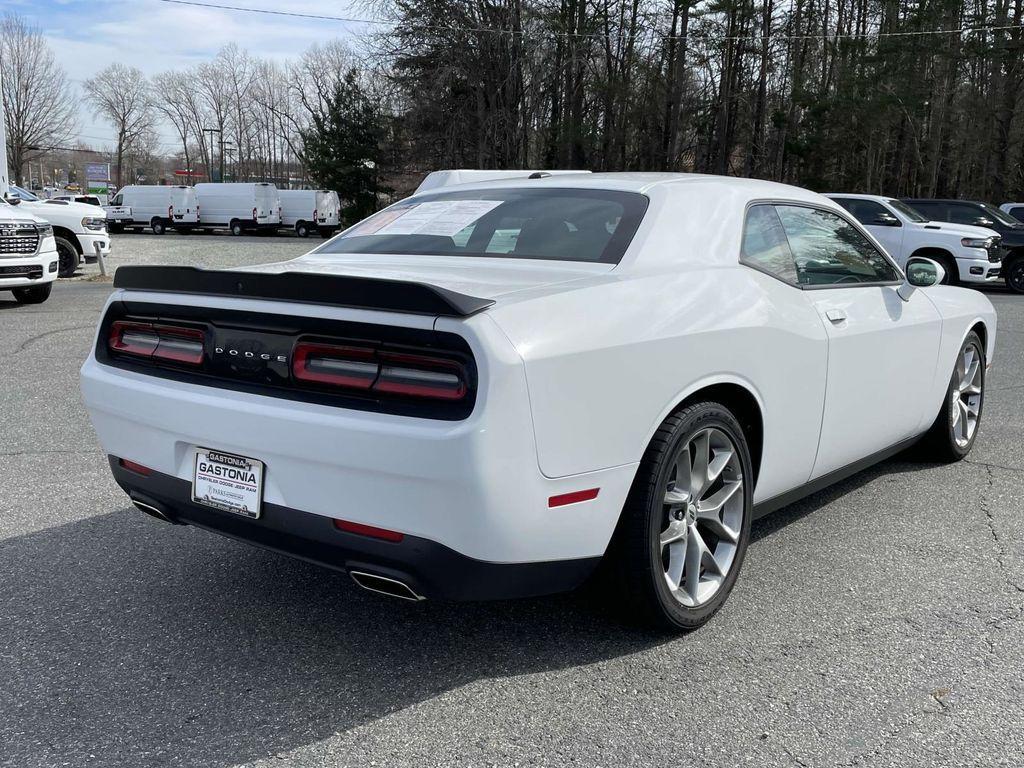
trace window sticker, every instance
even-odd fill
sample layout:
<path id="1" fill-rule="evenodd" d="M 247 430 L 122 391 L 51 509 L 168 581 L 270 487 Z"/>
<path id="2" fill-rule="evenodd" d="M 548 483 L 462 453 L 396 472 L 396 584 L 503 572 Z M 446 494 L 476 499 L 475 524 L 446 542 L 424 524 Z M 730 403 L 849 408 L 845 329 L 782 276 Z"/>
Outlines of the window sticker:
<path id="1" fill-rule="evenodd" d="M 376 229 L 373 234 L 386 235 L 420 235 L 453 236 L 464 229 L 495 208 L 503 204 L 503 200 L 453 200 L 421 203 L 398 212 L 398 216 Z M 358 234 L 372 234 L 361 230 Z"/>

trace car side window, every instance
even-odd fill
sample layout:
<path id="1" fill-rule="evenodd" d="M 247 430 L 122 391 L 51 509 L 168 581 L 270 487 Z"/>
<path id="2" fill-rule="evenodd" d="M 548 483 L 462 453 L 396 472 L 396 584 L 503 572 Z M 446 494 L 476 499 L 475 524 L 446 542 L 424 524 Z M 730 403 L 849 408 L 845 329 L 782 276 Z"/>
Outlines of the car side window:
<path id="1" fill-rule="evenodd" d="M 786 234 L 774 206 L 766 204 L 752 206 L 748 209 L 744 226 L 741 250 L 741 262 L 793 284 L 798 282 L 797 267 Z"/>
<path id="2" fill-rule="evenodd" d="M 1016 206 L 1009 209 L 1009 214 L 1020 221 L 1024 222 L 1024 206 Z"/>
<path id="3" fill-rule="evenodd" d="M 111 205 L 116 206 L 121 206 L 122 204 L 122 200 L 121 195 L 116 195 L 111 202 Z"/>
<path id="4" fill-rule="evenodd" d="M 908 205 L 919 212 L 923 216 L 932 221 L 946 221 L 946 208 L 944 204 L 940 202 L 928 202 L 904 201 Z"/>
<path id="5" fill-rule="evenodd" d="M 980 226 L 991 225 L 992 221 L 983 210 L 971 205 L 955 203 L 950 203 L 948 206 L 948 220 L 953 223 L 964 224 L 976 226 Z"/>
<path id="6" fill-rule="evenodd" d="M 784 229 L 795 260 L 799 284 L 807 286 L 842 285 L 895 282 L 900 278 L 892 265 L 854 226 L 837 214 L 817 208 L 793 205 L 777 205 L 776 209 Z"/>
<path id="7" fill-rule="evenodd" d="M 887 216 L 893 218 L 891 213 L 883 206 L 875 201 L 852 198 L 835 198 L 835 201 L 845 209 L 861 223 L 865 225 L 872 225 L 881 223 L 881 217 Z"/>

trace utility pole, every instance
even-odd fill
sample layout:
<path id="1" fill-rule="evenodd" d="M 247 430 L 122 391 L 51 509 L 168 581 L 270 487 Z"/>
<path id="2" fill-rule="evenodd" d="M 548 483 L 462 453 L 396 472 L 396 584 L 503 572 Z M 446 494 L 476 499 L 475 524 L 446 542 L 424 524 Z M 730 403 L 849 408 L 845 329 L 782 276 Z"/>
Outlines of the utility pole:
<path id="1" fill-rule="evenodd" d="M 210 140 L 209 144 L 211 156 L 208 171 L 208 175 L 212 183 L 212 175 L 213 159 L 212 155 L 214 146 L 213 136 L 214 132 L 223 136 L 223 132 L 219 129 L 213 128 L 205 128 L 201 130 L 203 134 L 210 134 Z M 223 138 L 220 139 L 220 181 L 223 182 L 224 169 L 223 148 Z"/>

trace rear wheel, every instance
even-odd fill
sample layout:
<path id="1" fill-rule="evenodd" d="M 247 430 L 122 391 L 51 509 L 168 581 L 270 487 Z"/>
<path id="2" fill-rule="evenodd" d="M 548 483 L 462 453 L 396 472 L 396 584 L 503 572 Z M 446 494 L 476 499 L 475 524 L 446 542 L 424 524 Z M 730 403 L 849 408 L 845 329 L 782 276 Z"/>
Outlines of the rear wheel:
<path id="1" fill-rule="evenodd" d="M 306 222 L 300 221 L 295 226 L 295 231 L 297 236 L 303 238 L 307 238 L 310 233 L 310 227 Z"/>
<path id="2" fill-rule="evenodd" d="M 18 303 L 27 304 L 37 304 L 45 302 L 49 297 L 51 293 L 53 283 L 51 282 L 41 285 L 28 287 L 16 288 L 12 291 L 15 299 Z"/>
<path id="3" fill-rule="evenodd" d="M 166 226 L 162 220 L 158 218 L 154 218 L 151 222 L 151 229 L 154 235 L 161 235 L 165 234 L 166 230 Z"/>
<path id="4" fill-rule="evenodd" d="M 740 425 L 728 409 L 716 402 L 702 402 L 687 407 L 664 421 L 643 457 L 609 551 L 609 575 L 621 595 L 623 609 L 640 621 L 678 630 L 693 630 L 707 622 L 722 606 L 736 581 L 749 540 L 752 511 L 752 472 L 749 451 Z"/>
<path id="5" fill-rule="evenodd" d="M 57 236 L 55 239 L 56 249 L 58 253 L 58 276 L 64 278 L 73 276 L 77 269 L 79 264 L 80 258 L 78 251 L 73 243 L 63 237 Z"/>
<path id="6" fill-rule="evenodd" d="M 232 220 L 230 224 L 230 228 L 231 232 L 234 236 L 239 236 L 243 235 L 245 230 L 240 222 L 236 220 Z"/>
<path id="7" fill-rule="evenodd" d="M 1008 267 L 1005 267 L 1005 278 L 1007 286 L 1013 291 L 1017 293 L 1024 293 L 1024 255 L 1011 262 Z"/>
<path id="8" fill-rule="evenodd" d="M 964 341 L 956 360 L 942 408 L 931 428 L 923 438 L 920 446 L 925 456 L 941 461 L 958 461 L 966 457 L 972 449 L 980 422 L 984 399 L 985 361 L 984 346 L 976 333 L 971 332 Z"/>

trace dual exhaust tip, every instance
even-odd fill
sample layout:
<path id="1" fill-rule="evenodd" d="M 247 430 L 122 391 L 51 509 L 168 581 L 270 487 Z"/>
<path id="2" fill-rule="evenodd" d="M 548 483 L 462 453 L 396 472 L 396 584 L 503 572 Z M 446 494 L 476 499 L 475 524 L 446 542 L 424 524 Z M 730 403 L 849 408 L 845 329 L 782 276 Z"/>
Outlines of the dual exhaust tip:
<path id="1" fill-rule="evenodd" d="M 396 579 L 362 571 L 353 570 L 348 572 L 358 586 L 369 591 L 401 599 L 417 602 L 425 599 L 407 584 Z M 157 506 L 132 497 L 131 501 L 135 507 L 146 514 L 164 522 L 172 524 L 178 524 L 173 518 Z"/>

